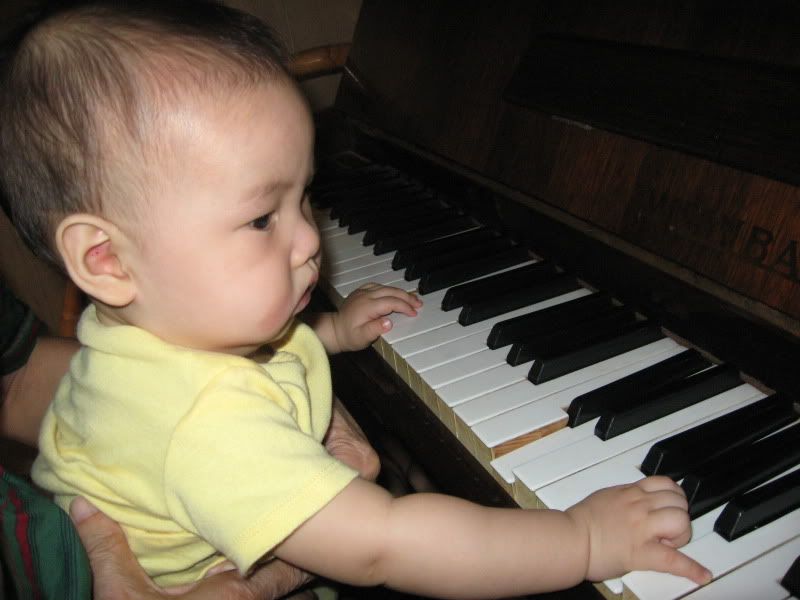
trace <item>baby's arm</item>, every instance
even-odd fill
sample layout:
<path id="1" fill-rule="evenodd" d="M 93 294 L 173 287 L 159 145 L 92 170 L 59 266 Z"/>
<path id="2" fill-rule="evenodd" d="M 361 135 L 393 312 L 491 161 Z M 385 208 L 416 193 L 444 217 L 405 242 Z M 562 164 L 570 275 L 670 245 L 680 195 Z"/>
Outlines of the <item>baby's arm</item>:
<path id="1" fill-rule="evenodd" d="M 415 317 L 416 310 L 423 304 L 415 295 L 395 287 L 369 283 L 358 288 L 347 297 L 335 313 L 323 313 L 311 316 L 308 320 L 330 355 L 344 351 L 359 350 L 364 348 L 374 341 L 377 337 L 391 329 L 392 325 L 388 315 L 395 312 Z"/>
<path id="2" fill-rule="evenodd" d="M 358 478 L 276 549 L 276 556 L 313 572 L 356 585 L 385 585 L 408 592 L 441 597 L 473 598 L 507 596 L 567 588 L 587 578 L 598 580 L 641 569 L 668 571 L 704 583 L 711 577 L 703 567 L 675 549 L 688 541 L 690 533 L 685 498 L 677 485 L 667 478 L 650 478 L 636 484 L 607 489 L 592 495 L 566 511 L 485 508 L 456 498 L 432 494 L 414 494 L 396 499 L 375 485 Z"/>

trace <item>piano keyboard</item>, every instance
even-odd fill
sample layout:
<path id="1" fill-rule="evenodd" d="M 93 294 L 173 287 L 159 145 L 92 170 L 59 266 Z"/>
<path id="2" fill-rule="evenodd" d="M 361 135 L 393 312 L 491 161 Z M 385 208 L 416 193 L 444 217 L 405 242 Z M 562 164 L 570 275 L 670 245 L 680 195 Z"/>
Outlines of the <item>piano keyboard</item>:
<path id="1" fill-rule="evenodd" d="M 675 465 L 677 434 L 703 439 L 739 418 L 749 427 L 753 414 L 776 414 L 751 441 L 739 435 L 732 442 L 745 457 L 769 436 L 785 458 L 777 467 L 756 468 L 748 487 L 777 487 L 776 497 L 760 500 L 748 514 L 758 525 L 729 542 L 715 528 L 748 489 L 734 484 L 707 500 L 705 489 L 720 482 L 708 478 L 703 461 L 689 461 L 674 479 L 698 482 L 697 507 L 710 505 L 693 517 L 693 540 L 683 549 L 711 570 L 716 580 L 699 590 L 688 580 L 664 574 L 636 572 L 605 583 L 605 593 L 627 594 L 640 599 L 791 598 L 779 580 L 800 553 L 800 460 L 800 427 L 793 402 L 768 395 L 742 380 L 734 368 L 716 364 L 678 343 L 644 318 L 461 213 L 457 206 L 389 167 L 369 166 L 342 180 L 333 180 L 316 186 L 315 211 L 323 246 L 323 284 L 335 305 L 368 281 L 419 292 L 424 303 L 415 318 L 393 315 L 393 329 L 374 343 L 374 348 L 520 506 L 564 509 L 601 487 L 632 482 L 644 477 L 642 464 L 659 463 L 647 454 L 663 446 L 664 464 Z M 723 450 L 704 448 L 702 457 L 720 454 Z"/>

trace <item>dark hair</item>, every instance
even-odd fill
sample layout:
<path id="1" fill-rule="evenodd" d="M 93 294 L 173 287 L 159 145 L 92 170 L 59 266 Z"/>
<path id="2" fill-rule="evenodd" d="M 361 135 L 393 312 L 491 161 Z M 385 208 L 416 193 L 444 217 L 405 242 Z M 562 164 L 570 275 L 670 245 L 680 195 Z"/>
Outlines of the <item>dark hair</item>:
<path id="1" fill-rule="evenodd" d="M 89 0 L 53 3 L 25 20 L 5 41 L 0 56 L 0 195 L 6 197 L 14 224 L 35 253 L 59 264 L 52 239 L 53 229 L 64 215 L 88 211 L 103 215 L 105 194 L 119 177 L 136 179 L 136 175 L 110 167 L 121 157 L 108 158 L 110 152 L 121 152 L 123 163 L 149 143 L 151 118 L 166 104 L 189 95 L 230 94 L 232 90 L 252 86 L 286 75 L 286 54 L 269 27 L 255 17 L 209 0 L 135 1 Z"/>

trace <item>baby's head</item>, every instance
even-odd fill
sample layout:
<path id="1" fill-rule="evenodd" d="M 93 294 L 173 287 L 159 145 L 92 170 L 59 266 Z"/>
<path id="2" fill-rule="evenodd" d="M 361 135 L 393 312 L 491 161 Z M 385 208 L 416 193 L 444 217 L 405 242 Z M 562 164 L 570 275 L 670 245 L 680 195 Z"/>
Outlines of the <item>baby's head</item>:
<path id="1" fill-rule="evenodd" d="M 73 280 L 95 300 L 103 320 L 140 325 L 170 342 L 207 349 L 240 352 L 279 334 L 307 299 L 306 290 L 317 280 L 318 242 L 304 190 L 313 172 L 313 131 L 306 105 L 285 71 L 282 50 L 268 28 L 255 18 L 217 4 L 195 0 L 166 2 L 98 0 L 74 3 L 52 13 L 24 32 L 4 69 L 0 92 L 0 172 L 15 224 L 36 252 L 64 266 Z"/>

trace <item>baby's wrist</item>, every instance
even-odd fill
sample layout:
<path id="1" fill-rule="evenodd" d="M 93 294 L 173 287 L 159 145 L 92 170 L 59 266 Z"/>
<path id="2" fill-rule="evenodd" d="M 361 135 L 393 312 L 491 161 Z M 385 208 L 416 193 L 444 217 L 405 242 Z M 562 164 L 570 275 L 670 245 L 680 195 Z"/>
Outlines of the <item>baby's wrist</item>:
<path id="1" fill-rule="evenodd" d="M 571 526 L 570 539 L 572 539 L 575 546 L 575 554 L 576 564 L 582 580 L 593 580 L 591 565 L 593 552 L 592 551 L 591 512 L 585 505 L 583 501 L 564 511 L 565 517 Z"/>

